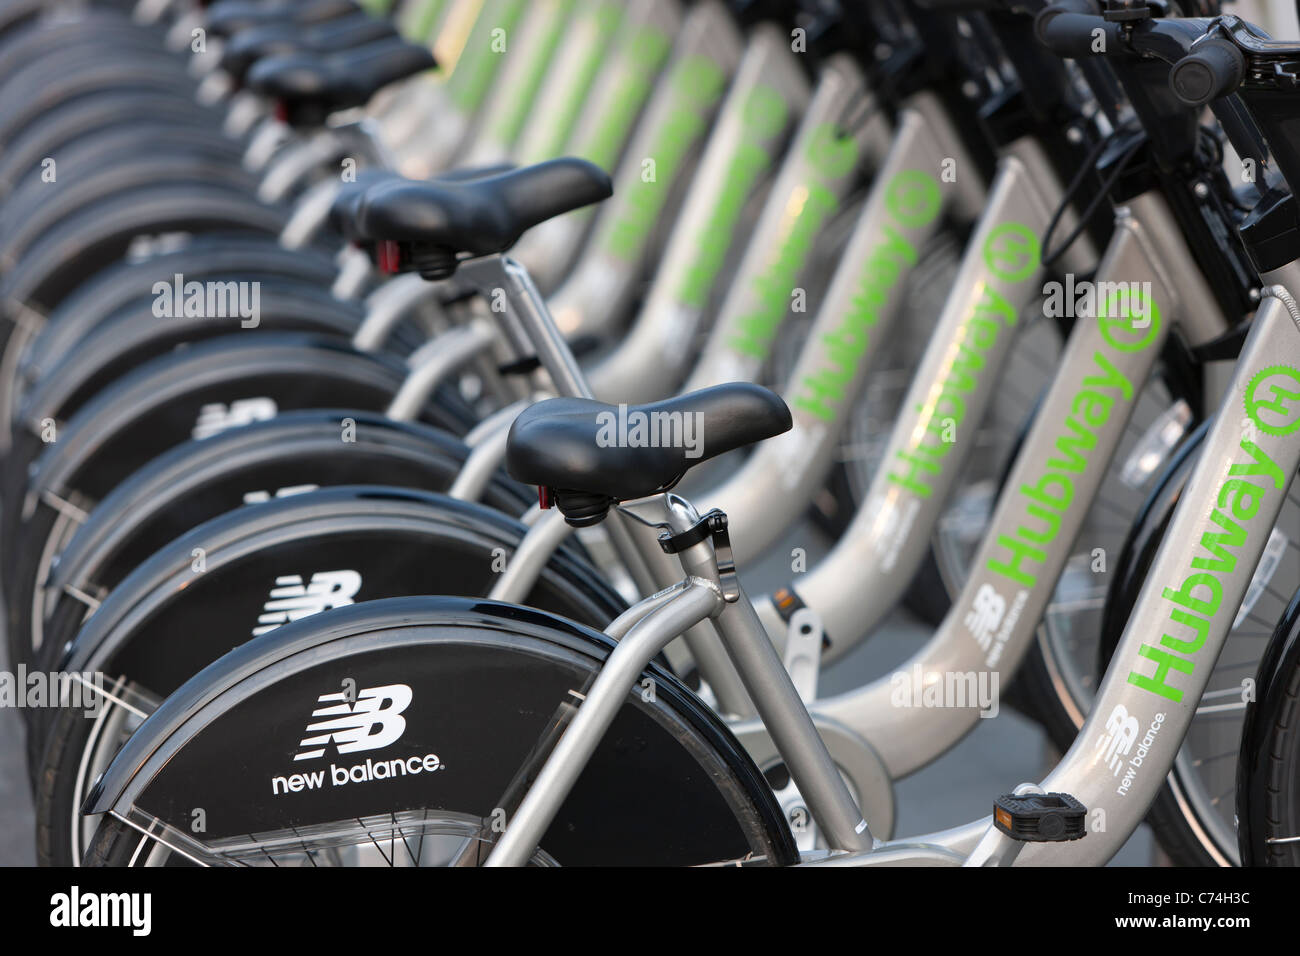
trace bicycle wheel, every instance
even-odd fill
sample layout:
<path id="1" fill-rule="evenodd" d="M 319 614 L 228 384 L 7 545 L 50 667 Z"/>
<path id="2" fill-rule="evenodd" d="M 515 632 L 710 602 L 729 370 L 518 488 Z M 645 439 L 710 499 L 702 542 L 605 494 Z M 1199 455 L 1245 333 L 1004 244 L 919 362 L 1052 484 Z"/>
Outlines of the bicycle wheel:
<path id="1" fill-rule="evenodd" d="M 984 420 L 979 423 L 974 444 L 952 498 L 935 523 L 932 548 L 939 576 L 950 599 L 958 595 L 966 579 L 976 551 L 981 543 L 1004 478 L 1058 362 L 1062 344 L 1060 330 L 1054 322 L 1043 317 L 1037 301 L 1022 316 L 1023 327 L 1011 347 Z"/>
<path id="2" fill-rule="evenodd" d="M 57 651 L 71 641 L 83 619 L 135 568 L 168 543 L 206 521 L 251 501 L 339 485 L 372 484 L 445 492 L 463 466 L 469 450 L 455 437 L 427 426 L 397 422 L 375 414 L 351 410 L 314 410 L 290 413 L 181 445 L 149 462 L 110 492 L 57 554 L 45 554 L 37 565 L 23 563 L 12 573 L 11 598 L 7 603 L 10 658 L 57 666 Z M 493 476 L 479 501 L 508 515 L 522 514 L 528 506 L 528 490 L 500 474 Z M 355 441 L 340 455 L 340 422 L 347 417 L 356 422 Z"/>
<path id="3" fill-rule="evenodd" d="M 1260 666 L 1256 702 L 1247 707 L 1242 736 L 1241 759 L 1238 763 L 1237 802 L 1239 853 L 1243 865 L 1300 866 L 1300 740 L 1300 589 L 1296 594 L 1275 629 Z"/>
<path id="4" fill-rule="evenodd" d="M 72 530 L 105 494 L 146 462 L 176 445 L 292 409 L 343 407 L 374 410 L 386 408 L 405 376 L 404 366 L 392 358 L 357 352 L 341 341 L 301 333 L 255 333 L 208 340 L 153 360 L 104 389 L 58 429 L 56 442 L 45 444 L 39 436 L 41 426 L 17 433 L 6 461 L 3 512 L 4 559 L 11 570 L 20 560 L 32 564 L 62 548 Z M 424 421 L 462 435 L 474 419 L 459 395 L 444 385 L 426 406 Z M 37 462 L 29 476 L 19 463 Z"/>
<path id="5" fill-rule="evenodd" d="M 193 132 L 202 139 L 221 126 L 222 116 L 218 111 L 204 108 L 162 92 L 149 95 L 111 90 L 64 106 L 24 128 L 15 140 L 9 142 L 0 158 L 0 194 L 7 193 L 40 171 L 45 157 L 63 155 L 65 150 L 77 150 L 106 136 L 135 136 L 137 143 L 148 141 L 163 128 L 169 131 Z"/>
<path id="6" fill-rule="evenodd" d="M 1250 754 L 1255 762 L 1270 759 L 1273 752 L 1256 751 L 1265 730 L 1252 729 L 1257 741 L 1249 750 L 1242 728 L 1252 696 L 1264 701 L 1266 677 L 1273 669 L 1261 664 L 1277 621 L 1284 619 L 1290 592 L 1300 578 L 1300 488 L 1294 481 L 1265 549 L 1191 723 L 1174 767 L 1148 815 L 1164 851 L 1179 865 L 1208 866 L 1237 865 L 1244 861 L 1239 850 L 1237 791 L 1240 753 Z M 1131 533 L 1109 594 L 1097 667 L 1104 669 L 1113 654 L 1181 496 L 1206 430 L 1199 430 L 1163 476 Z"/>
<path id="7" fill-rule="evenodd" d="M 57 663 L 68 672 L 111 674 L 111 703 L 92 719 L 75 707 L 34 715 L 28 729 L 39 771 L 36 797 L 40 860 L 57 865 L 75 865 L 88 834 L 73 829 L 84 792 L 142 717 L 190 677 L 234 647 L 292 621 L 339 606 L 438 590 L 466 596 L 486 595 L 527 531 L 522 525 L 485 507 L 421 492 L 374 486 L 343 486 L 243 508 L 202 524 L 160 550 L 127 577 L 89 618 Z M 604 626 L 626 606 L 569 544 L 554 553 L 527 598 L 530 604 L 588 624 Z M 202 570 L 194 570 L 195 553 L 201 555 Z"/>
<path id="8" fill-rule="evenodd" d="M 187 279 L 205 280 L 240 275 L 256 280 L 278 278 L 328 287 L 337 274 L 337 268 L 329 257 L 307 250 L 286 250 L 273 237 L 206 235 L 194 235 L 183 242 L 180 247 L 117 263 L 84 280 L 51 312 L 44 324 L 16 357 L 5 356 L 3 370 L 17 385 L 5 380 L 4 385 L 14 391 L 10 406 L 17 409 L 17 398 L 55 364 L 61 361 L 101 324 L 144 302 L 152 304 L 156 296 L 153 289 L 160 276 L 184 275 Z"/>
<path id="9" fill-rule="evenodd" d="M 482 859 L 496 831 L 506 825 L 557 726 L 571 710 L 572 695 L 587 688 L 613 643 L 599 632 L 529 608 L 452 598 L 407 598 L 356 605 L 286 626 L 220 659 L 172 695 L 132 737 L 91 795 L 92 813 L 111 811 L 91 842 L 85 865 L 158 865 L 196 861 L 221 865 L 472 865 Z M 534 863 L 573 865 L 678 865 L 741 861 L 785 864 L 797 859 L 788 827 L 753 763 L 715 715 L 668 672 L 651 665 L 621 711 L 541 841 Z M 349 685 L 387 714 L 381 745 L 367 756 L 336 753 L 337 745 L 299 745 L 322 696 Z M 135 827 L 142 825 L 167 844 L 141 847 Z M 142 758 L 166 737 L 166 767 Z M 245 675 L 261 674 L 262 690 L 250 694 Z M 192 827 L 195 807 L 206 808 L 202 833 Z M 239 755 L 240 773 L 229 773 L 231 753 Z"/>

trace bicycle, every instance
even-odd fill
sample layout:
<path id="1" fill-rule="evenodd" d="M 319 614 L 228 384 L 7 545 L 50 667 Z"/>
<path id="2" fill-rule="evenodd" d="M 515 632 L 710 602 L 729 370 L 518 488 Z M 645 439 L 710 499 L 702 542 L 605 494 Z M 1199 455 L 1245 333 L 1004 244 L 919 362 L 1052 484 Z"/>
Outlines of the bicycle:
<path id="1" fill-rule="evenodd" d="M 557 489 L 554 504 L 575 521 L 598 519 L 615 505 L 661 527 L 661 540 L 682 562 L 686 581 L 630 610 L 611 631 L 620 638 L 592 683 L 580 685 L 581 702 L 548 754 L 528 761 L 531 785 L 522 800 L 502 770 L 481 789 L 497 796 L 509 822 L 499 837 L 486 827 L 450 829 L 459 850 L 491 865 L 532 859 L 564 797 L 623 701 L 630 697 L 653 653 L 688 626 L 711 615 L 735 664 L 833 851 L 827 862 L 924 862 L 1001 864 L 1056 858 L 1079 862 L 1099 862 L 1137 825 L 1163 778 L 1151 769 L 1170 766 L 1208 671 L 1172 665 L 1153 674 L 1142 643 L 1171 615 L 1154 584 L 1141 595 L 1116 659 L 1147 684 L 1113 667 L 1081 736 L 1042 790 L 1000 798 L 999 822 L 981 821 L 919 843 L 873 846 L 869 830 L 777 655 L 741 590 L 728 558 L 722 519 L 698 515 L 683 499 L 661 492 L 630 504 L 622 496 L 656 491 L 690 465 L 678 449 L 603 449 L 592 459 L 600 404 L 558 398 L 526 411 L 513 429 L 509 459 L 517 477 Z M 459 643 L 490 644 L 480 631 L 573 639 L 574 628 L 534 613 L 449 599 L 405 599 L 349 609 L 288 625 L 218 662 L 159 709 L 145 733 L 136 734 L 106 775 L 90 808 L 115 812 L 101 832 L 91 861 L 105 861 L 151 843 L 192 859 L 211 860 L 183 830 L 186 796 L 203 791 L 199 754 L 217 738 L 243 740 L 265 717 L 284 710 L 284 698 L 268 689 L 300 687 L 297 699 L 309 703 L 329 681 L 361 666 L 381 667 L 385 651 L 423 646 L 427 661 Z M 1248 445 L 1222 413 L 1210 430 L 1210 449 L 1231 451 L 1247 478 L 1267 479 L 1248 493 L 1260 526 L 1273 518 L 1300 459 L 1297 442 L 1264 430 Z M 1278 409 L 1245 403 L 1259 390 L 1258 372 L 1297 350 L 1297 323 L 1281 293 L 1267 295 L 1253 321 L 1225 405 L 1275 416 Z M 1148 716 L 1151 687 L 1181 691 L 1179 699 L 1162 696 L 1159 729 L 1122 801 L 1104 797 L 1115 776 L 1096 772 L 1096 742 L 1116 729 L 1105 727 L 1117 708 Z M 719 415 L 720 453 L 733 441 L 778 432 L 788 422 L 779 403 L 743 385 L 679 400 L 680 410 Z M 1185 578 L 1188 549 L 1176 543 L 1203 540 L 1215 522 L 1188 501 L 1217 501 L 1225 479 L 1218 454 L 1203 456 L 1152 571 L 1155 582 Z M 259 825 L 275 828 L 287 811 L 263 795 L 267 779 L 226 780 L 208 752 L 212 792 L 224 792 L 236 807 L 256 807 Z M 1136 42 L 1178 44 L 1167 57 L 1204 64 L 1191 42 L 1205 33 L 1205 22 L 1169 20 L 1144 23 Z M 1122 50 L 1123 39 L 1099 17 L 1054 12 L 1040 21 L 1045 37 L 1067 49 L 1100 25 Z M 246 839 L 225 849 L 234 856 L 272 852 L 291 860 L 305 843 L 303 808 L 315 794 L 308 793 L 297 804 L 293 832 L 263 848 Z M 1263 552 L 1263 540 L 1250 534 L 1240 550 L 1241 566 L 1219 576 L 1224 603 L 1240 602 L 1250 583 L 1244 569 Z M 1107 828 L 1058 851 L 1024 847 L 1026 839 L 1075 837 L 1083 830 L 1083 807 L 1108 809 Z M 417 834 L 419 823 L 382 815 L 360 828 L 370 835 Z M 789 855 L 764 845 L 765 827 L 753 824 L 744 832 L 752 857 L 785 862 Z M 1218 616 L 1203 625 L 1205 661 L 1216 654 L 1229 624 Z M 375 704 L 381 714 L 405 708 L 390 686 Z M 355 809 L 366 802 L 360 786 L 336 797 Z M 248 678 L 266 668 L 277 678 L 264 688 Z M 1257 114 L 1276 152 L 1285 140 Z M 298 745 L 277 746 L 269 761 L 284 760 Z M 552 701 L 565 695 L 572 674 L 555 683 Z M 306 792 L 286 775 L 281 796 Z M 438 755 L 435 773 L 452 773 L 454 764 Z M 161 801 L 170 820 L 148 811 L 149 801 Z M 516 629 L 502 621 L 513 614 L 527 624 Z M 320 834 L 336 843 L 348 828 Z M 132 839 L 130 823 L 144 830 L 143 840 Z M 1237 46 L 1245 58 L 1269 54 Z M 303 732 L 286 721 L 285 739 Z M 551 725 L 544 707 L 536 724 Z M 1046 833 L 1027 832 L 1049 820 Z M 605 642 L 586 634 L 593 649 Z M 1270 430 L 1285 430 L 1267 416 Z"/>

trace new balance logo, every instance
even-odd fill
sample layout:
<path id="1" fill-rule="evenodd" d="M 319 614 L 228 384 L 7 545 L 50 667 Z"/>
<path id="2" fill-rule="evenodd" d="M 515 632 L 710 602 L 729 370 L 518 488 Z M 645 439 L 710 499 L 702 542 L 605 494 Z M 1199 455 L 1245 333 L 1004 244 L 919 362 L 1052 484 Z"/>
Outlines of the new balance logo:
<path id="1" fill-rule="evenodd" d="M 1118 776 L 1124 765 L 1124 759 L 1131 752 L 1139 727 L 1137 719 L 1129 714 L 1123 705 L 1117 705 L 1107 719 L 1105 728 L 1108 732 L 1098 739 L 1096 748 L 1101 758 L 1112 771 L 1113 776 Z"/>
<path id="2" fill-rule="evenodd" d="M 1002 622 L 1006 609 L 1006 600 L 991 585 L 985 584 L 978 589 L 973 602 L 972 608 L 965 618 L 966 626 L 982 650 L 989 650 L 994 635 Z"/>
<path id="3" fill-rule="evenodd" d="M 313 721 L 306 726 L 306 735 L 300 742 L 300 751 L 293 759 L 299 761 L 322 757 L 331 742 L 335 745 L 339 754 L 378 749 L 396 743 L 407 725 L 401 714 L 412 703 L 412 690 L 408 685 L 395 684 L 365 689 L 358 692 L 355 702 L 350 704 L 343 693 L 322 694 L 316 702 L 320 705 L 312 713 Z"/>
<path id="4" fill-rule="evenodd" d="M 228 406 L 223 403 L 210 403 L 201 407 L 198 419 L 192 433 L 193 439 L 202 439 L 210 437 L 227 429 L 273 418 L 278 413 L 278 406 L 273 399 L 265 397 L 236 400 Z"/>
<path id="5" fill-rule="evenodd" d="M 314 573 L 306 587 L 300 575 L 278 576 L 252 634 L 257 636 L 270 631 L 286 623 L 330 609 L 352 604 L 362 584 L 361 576 L 352 569 Z"/>
<path id="6" fill-rule="evenodd" d="M 277 499 L 311 492 L 319 489 L 319 485 L 311 484 L 303 484 L 280 488 L 273 493 L 265 490 L 252 491 L 244 494 L 243 498 L 244 504 L 255 504 L 270 501 L 273 497 Z"/>

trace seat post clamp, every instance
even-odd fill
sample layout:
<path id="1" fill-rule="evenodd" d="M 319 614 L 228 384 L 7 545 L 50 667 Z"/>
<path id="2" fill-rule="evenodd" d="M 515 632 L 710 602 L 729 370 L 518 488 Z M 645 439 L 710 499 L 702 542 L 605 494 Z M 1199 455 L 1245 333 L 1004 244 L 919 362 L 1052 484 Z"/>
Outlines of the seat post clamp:
<path id="1" fill-rule="evenodd" d="M 739 600 L 740 590 L 733 551 L 728 532 L 728 520 L 725 513 L 715 508 L 705 514 L 691 527 L 675 534 L 668 531 L 662 531 L 658 538 L 661 549 L 668 555 L 678 554 L 702 542 L 708 538 L 712 540 L 723 597 L 727 603 L 735 603 Z"/>

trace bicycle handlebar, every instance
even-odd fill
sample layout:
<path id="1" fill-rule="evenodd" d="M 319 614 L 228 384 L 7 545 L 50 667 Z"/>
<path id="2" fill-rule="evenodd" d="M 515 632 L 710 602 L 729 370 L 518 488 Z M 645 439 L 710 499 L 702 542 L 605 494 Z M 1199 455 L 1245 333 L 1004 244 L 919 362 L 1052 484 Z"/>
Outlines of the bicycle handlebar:
<path id="1" fill-rule="evenodd" d="M 1040 12 L 1035 19 L 1035 33 L 1041 43 L 1059 56 L 1075 59 L 1104 54 L 1121 48 L 1122 41 L 1118 34 L 1117 24 L 1108 22 L 1098 15 L 1072 11 L 1067 4 L 1053 4 Z"/>
<path id="2" fill-rule="evenodd" d="M 1210 37 L 1173 65 L 1170 72 L 1170 86 L 1180 101 L 1190 106 L 1204 105 L 1236 91 L 1244 76 L 1246 65 L 1244 54 L 1231 41 L 1218 37 Z"/>
<path id="3" fill-rule="evenodd" d="M 1100 15 L 1096 0 L 1060 0 L 1041 10 L 1035 17 L 1035 33 L 1039 40 L 1056 54 L 1073 59 L 1095 56 L 1155 57 L 1170 64 L 1170 89 L 1187 106 L 1202 106 L 1238 91 L 1253 64 L 1261 74 L 1273 74 L 1275 63 L 1300 58 L 1300 45 L 1269 40 L 1237 17 L 1147 19 L 1115 22 Z"/>

